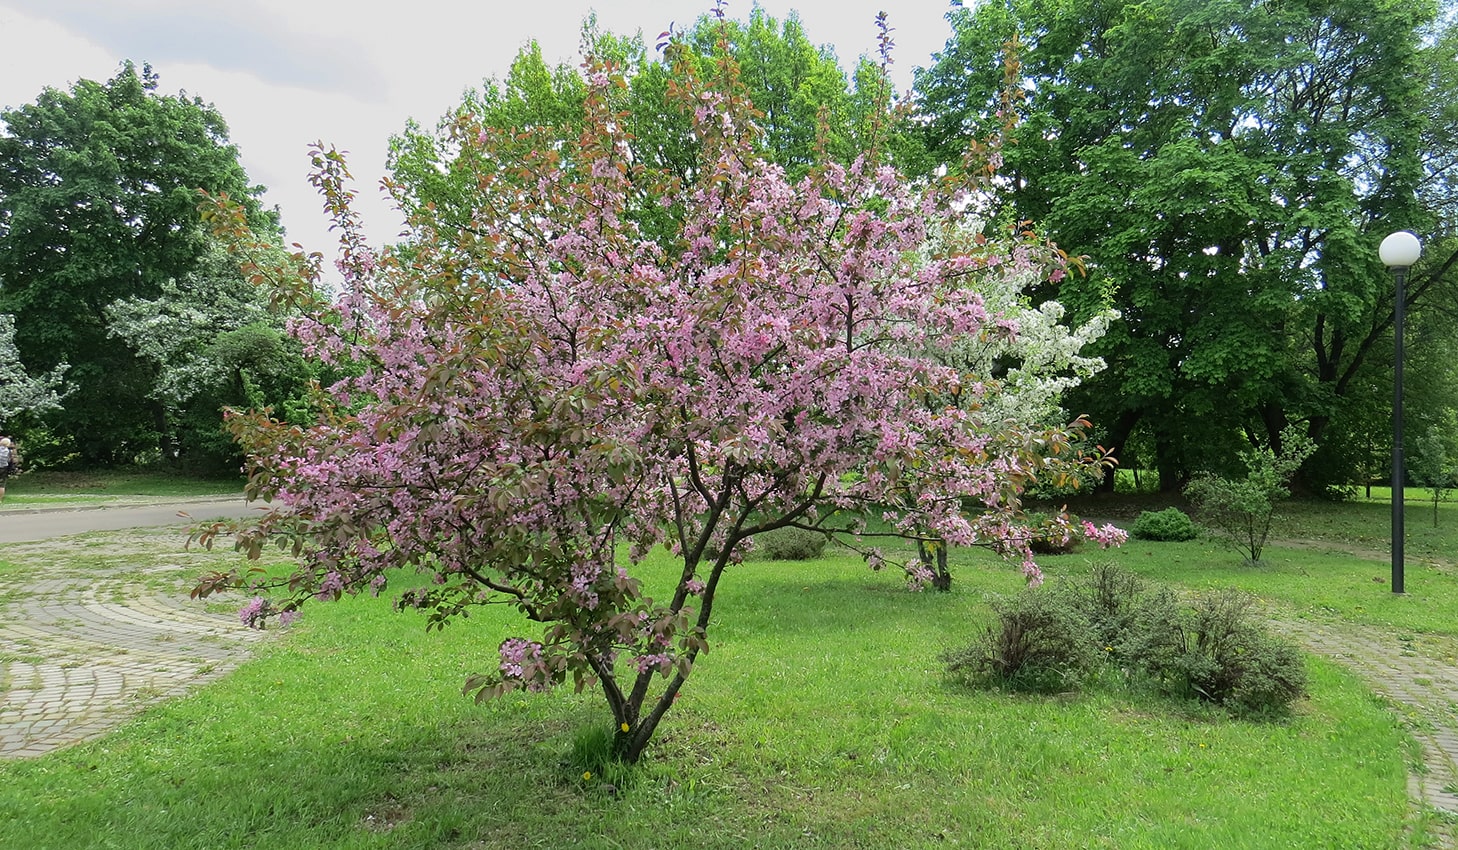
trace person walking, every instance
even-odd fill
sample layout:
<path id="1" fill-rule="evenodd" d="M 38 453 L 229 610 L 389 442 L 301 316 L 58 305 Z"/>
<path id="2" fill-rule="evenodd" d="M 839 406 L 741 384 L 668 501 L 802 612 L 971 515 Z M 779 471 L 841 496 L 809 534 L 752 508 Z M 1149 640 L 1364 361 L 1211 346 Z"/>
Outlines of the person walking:
<path id="1" fill-rule="evenodd" d="M 18 468 L 18 456 L 10 437 L 0 437 L 0 502 L 4 501 L 8 476 Z"/>

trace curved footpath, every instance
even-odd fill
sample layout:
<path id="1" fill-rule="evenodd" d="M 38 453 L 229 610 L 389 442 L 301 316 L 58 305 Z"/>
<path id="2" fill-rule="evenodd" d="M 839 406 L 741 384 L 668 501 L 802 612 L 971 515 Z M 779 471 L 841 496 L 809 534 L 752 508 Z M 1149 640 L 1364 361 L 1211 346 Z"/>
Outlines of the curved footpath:
<path id="1" fill-rule="evenodd" d="M 1391 701 L 1409 731 L 1421 745 L 1422 765 L 1408 774 L 1408 791 L 1415 804 L 1445 814 L 1430 824 L 1441 847 L 1458 848 L 1452 816 L 1458 815 L 1458 728 L 1458 669 L 1440 644 L 1452 642 L 1439 639 L 1431 643 L 1423 637 L 1400 635 L 1394 632 L 1348 623 L 1281 620 L 1273 622 L 1276 629 L 1314 653 L 1329 657 L 1356 673 L 1377 693 Z"/>
<path id="2" fill-rule="evenodd" d="M 207 606 L 188 599 L 183 592 L 146 579 L 148 571 L 177 574 L 182 526 L 195 520 L 245 516 L 260 509 L 235 499 L 83 509 L 0 510 L 0 554 L 17 559 L 54 558 L 41 579 L 19 586 L 0 572 L 0 758 L 34 756 L 100 736 L 150 704 L 226 674 L 248 657 L 250 645 L 267 634 L 242 627 L 230 606 Z M 1371 627 L 1336 621 L 1278 620 L 1275 627 L 1313 652 L 1333 658 L 1364 678 L 1375 691 L 1390 700 L 1422 747 L 1423 764 L 1409 776 L 1409 791 L 1416 804 L 1449 815 L 1430 819 L 1442 847 L 1458 847 L 1451 829 L 1458 823 L 1458 676 L 1453 640 L 1406 637 Z M 132 571 L 98 576 L 94 564 L 81 573 L 64 556 L 89 546 L 83 532 L 138 529 L 105 537 L 106 555 L 139 555 L 126 559 Z M 136 561 L 155 565 L 136 570 Z"/>
<path id="3" fill-rule="evenodd" d="M 0 758 L 34 756 L 100 736 L 149 705 L 226 674 L 247 658 L 249 645 L 265 634 L 244 628 L 233 613 L 192 601 L 176 585 L 176 574 L 190 556 L 181 552 L 186 526 L 196 520 L 245 516 L 258 510 L 237 497 L 89 508 L 0 509 L 1 559 L 44 564 L 43 578 L 21 582 L 0 573 Z M 124 555 L 133 568 L 102 575 L 91 558 L 83 570 L 70 555 L 96 554 L 95 543 L 79 533 L 126 530 L 104 537 L 107 556 Z"/>

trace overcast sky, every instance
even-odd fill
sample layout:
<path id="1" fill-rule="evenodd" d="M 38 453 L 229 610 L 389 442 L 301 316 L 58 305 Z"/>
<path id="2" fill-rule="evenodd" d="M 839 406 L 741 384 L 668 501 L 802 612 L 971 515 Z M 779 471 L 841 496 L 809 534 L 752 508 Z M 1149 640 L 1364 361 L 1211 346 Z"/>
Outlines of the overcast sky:
<path id="1" fill-rule="evenodd" d="M 604 29 L 622 34 L 642 32 L 649 41 L 672 24 L 685 28 L 712 6 L 712 0 L 563 0 L 557 2 L 413 0 L 409 3 L 351 0 L 0 0 L 0 109 L 32 102 L 45 87 L 68 88 L 76 79 L 108 80 L 124 59 L 153 65 L 164 93 L 188 92 L 214 104 L 225 118 L 251 180 L 269 187 L 264 203 L 281 207 L 289 238 L 332 257 L 333 245 L 318 199 L 307 182 L 307 145 L 318 139 L 347 151 L 373 241 L 387 241 L 400 229 L 400 217 L 378 198 L 387 141 L 411 117 L 430 127 L 459 100 L 464 89 L 505 73 L 520 46 L 536 38 L 549 61 L 576 61 L 581 22 L 594 9 Z M 812 42 L 831 45 L 845 67 L 876 48 L 875 13 L 887 9 L 896 44 L 893 69 L 899 89 L 909 88 L 912 67 L 927 65 L 949 34 L 944 0 L 764 0 L 758 4 L 778 20 L 796 9 Z M 743 20 L 753 7 L 748 0 L 728 0 L 728 14 Z"/>

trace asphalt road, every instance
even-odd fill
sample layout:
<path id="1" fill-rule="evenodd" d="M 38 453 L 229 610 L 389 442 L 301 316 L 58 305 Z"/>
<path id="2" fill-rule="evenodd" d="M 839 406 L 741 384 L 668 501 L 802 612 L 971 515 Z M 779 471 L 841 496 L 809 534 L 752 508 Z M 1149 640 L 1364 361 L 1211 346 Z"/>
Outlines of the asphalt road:
<path id="1" fill-rule="evenodd" d="M 213 518 L 238 518 L 261 513 L 266 508 L 259 503 L 248 503 L 238 497 L 229 499 L 189 500 L 154 504 L 53 509 L 0 509 L 0 543 L 28 542 L 94 531 L 107 531 L 141 527 L 184 526 Z M 181 516 L 181 511 L 191 516 Z"/>

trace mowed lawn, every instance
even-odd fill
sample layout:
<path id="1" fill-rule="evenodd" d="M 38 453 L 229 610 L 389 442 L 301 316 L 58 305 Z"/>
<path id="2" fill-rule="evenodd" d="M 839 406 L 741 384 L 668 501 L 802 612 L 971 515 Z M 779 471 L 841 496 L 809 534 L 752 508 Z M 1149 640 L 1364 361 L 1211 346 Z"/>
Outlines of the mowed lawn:
<path id="1" fill-rule="evenodd" d="M 1016 592 L 1017 570 L 975 552 L 962 554 L 952 594 L 908 593 L 894 574 L 869 572 L 856 557 L 834 550 L 810 563 L 752 561 L 733 570 L 721 589 L 710 646 L 640 767 L 605 769 L 584 755 L 611 720 L 596 694 L 513 695 L 478 706 L 460 694 L 465 675 L 493 666 L 501 638 L 536 633 L 507 608 L 480 611 L 440 633 L 426 634 L 422 616 L 392 611 L 388 597 L 319 605 L 236 673 L 184 699 L 159 705 L 105 739 L 31 761 L 0 763 L 0 847 L 7 848 L 832 848 L 1378 848 L 1423 846 L 1431 816 L 1412 812 L 1404 785 L 1417 751 L 1394 711 L 1331 661 L 1310 658 L 1311 693 L 1287 720 L 1236 721 L 1215 710 L 1149 695 L 1115 680 L 1077 693 L 1037 696 L 970 691 L 945 682 L 936 659 L 941 650 L 968 642 L 989 620 L 988 594 Z M 1337 618 L 1443 638 L 1458 628 L 1458 579 L 1437 554 L 1448 531 L 1418 545 L 1406 597 L 1395 599 L 1376 581 L 1386 564 L 1358 538 L 1381 529 L 1383 505 L 1351 504 L 1299 510 L 1262 567 L 1243 566 L 1235 553 L 1205 540 L 1182 544 L 1131 543 L 1111 557 L 1154 580 L 1195 588 L 1240 584 L 1262 594 L 1284 616 Z M 1044 560 L 1051 582 L 1086 569 L 1096 551 Z M 665 558 L 648 564 L 649 584 L 672 581 Z M 0 546 L 0 561 L 23 573 L 24 561 Z"/>
<path id="2" fill-rule="evenodd" d="M 241 478 L 202 479 L 158 470 L 113 470 L 94 473 L 53 470 L 24 471 L 9 479 L 5 499 L 0 508 L 39 508 L 113 504 L 174 499 L 241 496 L 244 484 Z"/>

